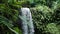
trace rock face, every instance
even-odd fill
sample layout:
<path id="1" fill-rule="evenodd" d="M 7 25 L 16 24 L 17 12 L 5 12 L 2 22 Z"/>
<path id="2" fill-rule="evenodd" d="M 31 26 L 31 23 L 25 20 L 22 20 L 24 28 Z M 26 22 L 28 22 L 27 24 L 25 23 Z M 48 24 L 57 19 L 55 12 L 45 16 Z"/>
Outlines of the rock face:
<path id="1" fill-rule="evenodd" d="M 32 18 L 31 13 L 29 8 L 21 8 L 21 16 L 20 16 L 22 20 L 22 28 L 23 34 L 34 34 L 34 28 Z"/>

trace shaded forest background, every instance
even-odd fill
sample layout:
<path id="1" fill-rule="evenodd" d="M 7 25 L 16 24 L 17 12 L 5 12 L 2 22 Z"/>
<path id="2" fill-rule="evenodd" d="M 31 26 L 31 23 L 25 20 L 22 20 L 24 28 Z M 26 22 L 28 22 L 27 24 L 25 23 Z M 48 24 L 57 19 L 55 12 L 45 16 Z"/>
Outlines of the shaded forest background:
<path id="1" fill-rule="evenodd" d="M 17 23 L 19 16 L 18 18 L 19 13 L 19 9 L 23 7 L 29 7 L 31 11 L 34 25 L 35 31 L 34 33 L 37 34 L 60 34 L 60 0 L 0 0 L 0 34 L 13 34 L 17 33 L 22 34 L 22 32 L 21 28 Z M 12 25 L 12 23 L 13 23 L 13 24 Z"/>

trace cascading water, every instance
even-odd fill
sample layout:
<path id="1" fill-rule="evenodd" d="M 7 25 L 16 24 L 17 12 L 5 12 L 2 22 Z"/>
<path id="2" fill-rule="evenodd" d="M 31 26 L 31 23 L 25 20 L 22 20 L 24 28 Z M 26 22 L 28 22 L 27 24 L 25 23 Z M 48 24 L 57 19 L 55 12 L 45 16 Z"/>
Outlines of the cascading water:
<path id="1" fill-rule="evenodd" d="M 21 15 L 23 16 L 20 16 L 22 20 L 22 26 L 23 34 L 34 34 L 34 28 L 32 18 L 31 13 L 29 8 L 21 8 Z"/>

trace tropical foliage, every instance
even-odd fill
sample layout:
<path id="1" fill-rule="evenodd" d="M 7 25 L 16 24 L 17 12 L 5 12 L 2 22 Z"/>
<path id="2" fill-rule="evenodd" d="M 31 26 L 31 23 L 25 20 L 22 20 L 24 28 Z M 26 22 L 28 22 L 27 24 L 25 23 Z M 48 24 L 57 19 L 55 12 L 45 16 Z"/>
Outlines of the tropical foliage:
<path id="1" fill-rule="evenodd" d="M 23 6 L 26 6 L 29 7 L 31 9 L 32 15 L 33 16 L 34 27 L 35 27 L 35 34 L 60 34 L 60 0 L 0 0 L 0 29 L 1 31 L 0 31 L 0 34 L 22 34 L 22 31 L 16 23 L 17 23 L 17 21 L 19 17 L 18 16 L 19 15 L 19 9 L 22 8 Z M 16 25 L 15 25 L 16 24 Z"/>

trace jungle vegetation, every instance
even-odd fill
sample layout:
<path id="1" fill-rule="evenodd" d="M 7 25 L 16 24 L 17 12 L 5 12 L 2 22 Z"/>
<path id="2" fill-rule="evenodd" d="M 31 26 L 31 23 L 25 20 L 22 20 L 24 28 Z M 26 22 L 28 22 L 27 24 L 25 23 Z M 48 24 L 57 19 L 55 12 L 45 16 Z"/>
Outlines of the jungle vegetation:
<path id="1" fill-rule="evenodd" d="M 24 6 L 28 7 L 29 8 L 30 8 L 32 15 L 34 26 L 35 31 L 34 34 L 60 34 L 60 0 L 0 0 L 0 34 L 22 34 L 21 26 L 20 28 L 18 24 L 17 23 L 17 22 L 19 18 L 18 16 L 19 14 L 19 9 L 23 7 Z"/>

